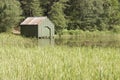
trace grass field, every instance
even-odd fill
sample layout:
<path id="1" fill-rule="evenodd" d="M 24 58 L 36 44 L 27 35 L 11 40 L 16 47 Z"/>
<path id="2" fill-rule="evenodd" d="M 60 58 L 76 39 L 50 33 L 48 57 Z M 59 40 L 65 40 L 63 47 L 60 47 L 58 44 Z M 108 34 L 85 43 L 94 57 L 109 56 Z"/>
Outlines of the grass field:
<path id="1" fill-rule="evenodd" d="M 23 37 L 10 34 L 0 34 L 0 80 L 120 80 L 120 60 L 119 62 L 120 56 L 120 50 L 119 48 L 111 47 L 76 47 L 58 46 L 54 46 L 40 47 L 36 46 L 36 42 L 34 41 L 37 39 L 33 39 L 23 38 Z"/>

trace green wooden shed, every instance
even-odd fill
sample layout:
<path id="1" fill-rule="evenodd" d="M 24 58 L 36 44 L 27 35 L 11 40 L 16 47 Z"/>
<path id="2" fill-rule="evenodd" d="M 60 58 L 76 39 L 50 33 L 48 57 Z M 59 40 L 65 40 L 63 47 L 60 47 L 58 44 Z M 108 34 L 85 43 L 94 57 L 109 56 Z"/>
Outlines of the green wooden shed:
<path id="1" fill-rule="evenodd" d="M 47 38 L 54 37 L 54 24 L 46 17 L 29 17 L 25 19 L 20 25 L 20 29 L 21 35 L 23 35 L 27 37 L 32 37 L 43 38 Z"/>

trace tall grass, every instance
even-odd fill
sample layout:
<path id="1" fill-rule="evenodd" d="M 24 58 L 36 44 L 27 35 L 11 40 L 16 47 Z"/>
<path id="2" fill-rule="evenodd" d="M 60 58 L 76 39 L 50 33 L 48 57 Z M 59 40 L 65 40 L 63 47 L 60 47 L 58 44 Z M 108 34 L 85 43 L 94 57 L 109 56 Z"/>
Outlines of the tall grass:
<path id="1" fill-rule="evenodd" d="M 45 47 L 38 47 L 33 45 L 35 44 L 31 42 L 35 40 L 33 40 L 10 34 L 0 34 L 0 80 L 119 80 L 120 78 L 120 60 L 119 62 L 120 56 L 120 52 L 119 48 L 114 48 L 106 47 L 108 48 L 97 47 L 91 48 L 93 47 L 75 47 L 59 46 L 49 47 L 51 46 Z M 26 44 L 30 43 L 26 48 L 24 44 L 28 45 Z"/>
<path id="2" fill-rule="evenodd" d="M 3 47 L 7 46 L 14 47 L 26 47 L 24 48 L 29 47 L 33 47 L 37 45 L 37 39 L 33 38 L 26 38 L 19 36 L 18 36 L 11 34 L 6 33 L 2 33 L 1 35 L 0 33 L 0 46 Z"/>

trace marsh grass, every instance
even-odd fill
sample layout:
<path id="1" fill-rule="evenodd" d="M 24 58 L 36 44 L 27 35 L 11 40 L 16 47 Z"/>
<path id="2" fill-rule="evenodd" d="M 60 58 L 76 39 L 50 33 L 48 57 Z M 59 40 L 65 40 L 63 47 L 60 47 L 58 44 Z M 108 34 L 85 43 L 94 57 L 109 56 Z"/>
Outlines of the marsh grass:
<path id="1" fill-rule="evenodd" d="M 1 35 L 0 33 L 0 46 L 5 47 L 5 46 L 18 47 L 25 47 L 25 48 L 29 47 L 33 47 L 37 45 L 37 39 L 35 38 L 27 38 L 15 35 L 6 33 L 2 33 Z"/>
<path id="2" fill-rule="evenodd" d="M 108 47 L 104 47 L 106 48 L 100 47 L 93 47 L 95 48 L 89 47 L 75 47 L 59 46 L 55 46 L 53 47 L 49 46 L 45 47 L 41 47 L 35 46 L 35 44 L 31 42 L 33 42 L 35 41 L 27 38 L 24 38 L 20 36 L 16 36 L 11 34 L 0 34 L 0 80 L 119 80 L 120 78 L 120 60 L 119 62 L 120 56 L 120 52 L 119 48 L 112 47 L 114 48 Z M 27 48 L 26 46 L 27 44 Z"/>

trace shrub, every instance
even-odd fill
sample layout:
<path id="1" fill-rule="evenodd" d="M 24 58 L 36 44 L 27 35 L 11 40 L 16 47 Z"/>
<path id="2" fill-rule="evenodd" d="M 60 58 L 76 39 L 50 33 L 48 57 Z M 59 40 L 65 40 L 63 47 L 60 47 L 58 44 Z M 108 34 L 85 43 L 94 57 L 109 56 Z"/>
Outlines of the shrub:
<path id="1" fill-rule="evenodd" d="M 118 33 L 120 33 L 120 26 L 114 26 L 113 31 L 113 32 Z"/>

